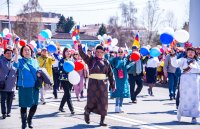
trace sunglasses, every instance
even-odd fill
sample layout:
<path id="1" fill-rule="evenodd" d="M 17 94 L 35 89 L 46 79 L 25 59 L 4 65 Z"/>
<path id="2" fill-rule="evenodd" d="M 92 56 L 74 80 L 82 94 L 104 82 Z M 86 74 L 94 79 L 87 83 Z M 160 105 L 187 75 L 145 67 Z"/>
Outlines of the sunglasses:
<path id="1" fill-rule="evenodd" d="M 123 53 L 123 51 L 118 51 L 118 53 Z"/>

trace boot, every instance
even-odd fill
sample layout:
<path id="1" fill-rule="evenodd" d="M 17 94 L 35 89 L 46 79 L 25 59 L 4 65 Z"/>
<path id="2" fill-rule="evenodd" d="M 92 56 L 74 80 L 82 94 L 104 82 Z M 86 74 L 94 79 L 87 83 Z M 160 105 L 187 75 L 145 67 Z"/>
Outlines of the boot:
<path id="1" fill-rule="evenodd" d="M 26 124 L 27 114 L 25 113 L 22 114 L 21 112 L 21 117 L 22 125 L 22 129 L 24 129 L 28 126 Z"/>
<path id="2" fill-rule="evenodd" d="M 84 115 L 84 119 L 87 124 L 91 123 L 90 122 L 89 112 L 88 114 L 85 110 Z"/>
<path id="3" fill-rule="evenodd" d="M 27 120 L 28 126 L 29 128 L 33 128 L 32 121 L 33 113 L 29 112 L 29 114 Z"/>
<path id="4" fill-rule="evenodd" d="M 101 116 L 100 125 L 101 126 L 106 126 L 108 125 L 104 123 L 105 117 L 106 116 Z"/>

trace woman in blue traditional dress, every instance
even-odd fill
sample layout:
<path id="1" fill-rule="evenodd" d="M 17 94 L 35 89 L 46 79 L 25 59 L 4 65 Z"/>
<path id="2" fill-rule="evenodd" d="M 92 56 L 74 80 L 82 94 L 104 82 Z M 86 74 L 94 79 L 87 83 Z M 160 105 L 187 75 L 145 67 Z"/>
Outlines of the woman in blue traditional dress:
<path id="1" fill-rule="evenodd" d="M 27 125 L 26 124 L 27 121 L 29 128 L 33 128 L 32 123 L 32 118 L 34 115 L 36 111 L 38 103 L 39 93 L 39 89 L 35 87 L 35 83 L 37 78 L 37 71 L 39 67 L 37 60 L 36 60 L 32 58 L 33 52 L 30 46 L 24 46 L 21 48 L 20 55 L 23 58 L 18 59 L 18 51 L 15 51 L 15 57 L 14 64 L 13 66 L 18 69 L 18 80 L 17 85 L 19 89 L 18 88 L 19 102 L 19 107 L 21 107 L 21 111 L 20 109 L 21 115 L 22 125 L 22 129 L 25 129 Z M 27 119 L 27 108 L 30 107 L 29 113 Z"/>
<path id="2" fill-rule="evenodd" d="M 121 48 L 119 48 L 118 51 L 118 56 L 115 58 L 114 58 L 110 61 L 112 66 L 113 66 L 113 71 L 116 83 L 116 89 L 111 95 L 112 98 L 116 98 L 116 103 L 115 112 L 123 112 L 122 108 L 123 102 L 123 98 L 129 98 L 130 95 L 128 94 L 130 93 L 129 89 L 128 76 L 126 66 L 125 67 L 126 61 L 124 57 L 125 53 L 124 55 L 124 50 Z"/>

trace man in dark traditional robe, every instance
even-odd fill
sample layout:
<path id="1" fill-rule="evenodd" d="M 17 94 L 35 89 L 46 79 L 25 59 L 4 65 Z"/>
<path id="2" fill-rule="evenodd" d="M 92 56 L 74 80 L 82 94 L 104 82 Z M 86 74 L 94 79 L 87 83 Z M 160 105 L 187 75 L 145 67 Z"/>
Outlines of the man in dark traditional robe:
<path id="1" fill-rule="evenodd" d="M 92 112 L 101 115 L 100 126 L 106 126 L 105 122 L 104 124 L 105 116 L 107 115 L 108 103 L 108 84 L 107 80 L 109 80 L 110 84 L 111 87 L 114 92 L 115 88 L 115 83 L 113 74 L 112 69 L 110 63 L 104 58 L 104 50 L 103 46 L 100 45 L 96 47 L 96 49 L 95 56 L 89 56 L 83 52 L 81 45 L 79 41 L 78 46 L 79 54 L 88 66 L 89 72 L 89 78 L 87 94 L 87 103 L 85 108 L 84 119 L 85 117 L 85 121 L 88 125 L 90 122 L 90 117 L 89 119 L 90 112 Z"/>

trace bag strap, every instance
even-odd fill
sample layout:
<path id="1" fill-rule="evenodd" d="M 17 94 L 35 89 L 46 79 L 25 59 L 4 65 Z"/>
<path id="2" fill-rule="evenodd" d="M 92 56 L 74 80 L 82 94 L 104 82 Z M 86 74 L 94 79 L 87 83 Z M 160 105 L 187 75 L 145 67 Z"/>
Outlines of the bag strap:
<path id="1" fill-rule="evenodd" d="M 11 70 L 11 66 L 10 64 L 10 68 L 8 72 L 8 73 L 5 78 L 5 82 L 7 80 Z"/>
<path id="2" fill-rule="evenodd" d="M 43 68 L 46 64 L 47 59 L 45 59 L 43 64 L 42 66 Z"/>

